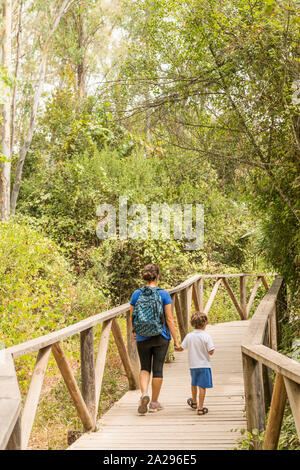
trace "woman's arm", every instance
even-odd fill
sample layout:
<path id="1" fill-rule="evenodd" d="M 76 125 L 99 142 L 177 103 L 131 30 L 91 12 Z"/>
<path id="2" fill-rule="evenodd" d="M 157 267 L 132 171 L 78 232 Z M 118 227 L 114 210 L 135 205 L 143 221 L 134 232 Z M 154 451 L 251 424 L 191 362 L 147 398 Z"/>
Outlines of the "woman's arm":
<path id="1" fill-rule="evenodd" d="M 167 325 L 169 328 L 174 341 L 174 345 L 175 349 L 179 349 L 180 348 L 179 343 L 177 337 L 177 333 L 173 317 L 172 312 L 172 308 L 171 304 L 169 304 L 164 307 L 165 316 Z"/>
<path id="2" fill-rule="evenodd" d="M 132 305 L 130 305 L 130 322 L 132 330 L 133 330 L 133 324 L 132 317 L 134 309 L 134 306 Z M 136 342 L 136 335 L 137 334 L 133 333 L 134 339 Z"/>

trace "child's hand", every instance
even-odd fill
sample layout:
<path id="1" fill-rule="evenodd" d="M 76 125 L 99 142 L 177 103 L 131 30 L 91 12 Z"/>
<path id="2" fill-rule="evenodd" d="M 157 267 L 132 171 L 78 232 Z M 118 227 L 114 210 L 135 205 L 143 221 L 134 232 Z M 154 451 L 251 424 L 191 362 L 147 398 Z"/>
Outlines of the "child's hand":
<path id="1" fill-rule="evenodd" d="M 181 347 L 183 346 L 178 345 L 174 345 L 175 352 L 176 351 L 182 351 L 185 350 Z"/>

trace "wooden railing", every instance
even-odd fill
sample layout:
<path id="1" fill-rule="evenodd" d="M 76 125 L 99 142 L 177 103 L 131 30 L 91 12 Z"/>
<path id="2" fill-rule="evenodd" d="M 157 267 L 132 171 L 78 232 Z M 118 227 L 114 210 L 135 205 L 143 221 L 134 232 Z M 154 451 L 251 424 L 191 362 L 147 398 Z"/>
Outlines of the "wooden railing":
<path id="1" fill-rule="evenodd" d="M 289 401 L 299 438 L 300 440 L 300 364 L 293 360 L 277 352 L 277 348 L 280 338 L 280 322 L 286 309 L 286 301 L 285 286 L 282 278 L 277 276 L 269 290 L 260 303 L 250 322 L 246 337 L 243 342 L 242 349 L 245 395 L 246 404 L 247 426 L 250 433 L 255 429 L 260 433 L 265 432 L 263 443 L 256 438 L 252 446 L 256 449 L 273 450 L 277 449 L 287 396 Z M 274 386 L 270 376 L 270 371 L 276 371 L 276 376 Z M 268 421 L 266 426 L 266 413 L 269 409 Z"/>
<path id="2" fill-rule="evenodd" d="M 85 431 L 91 431 L 96 430 L 96 422 L 109 339 L 111 331 L 127 376 L 130 389 L 138 389 L 139 361 L 135 344 L 133 338 L 129 313 L 130 305 L 128 303 L 105 312 L 94 315 L 75 324 L 46 335 L 6 349 L 5 353 L 10 365 L 10 373 L 14 376 L 15 387 L 18 391 L 17 382 L 12 360 L 29 353 L 38 352 L 27 396 L 24 405 L 22 415 L 17 407 L 13 409 L 9 419 L 5 421 L 3 412 L 7 393 L 6 387 L 1 386 L 0 395 L 0 449 L 27 449 L 50 354 L 52 352 L 78 413 Z M 252 274 L 243 273 L 228 275 L 196 275 L 177 286 L 169 290 L 173 301 L 172 306 L 175 311 L 181 339 L 186 335 L 189 329 L 192 301 L 196 309 L 208 313 L 212 305 L 221 283 L 223 283 L 241 319 L 247 319 L 260 283 L 268 290 L 266 277 L 274 274 Z M 62 340 L 80 333 L 81 367 L 81 391 L 78 385 L 63 349 Z M 99 324 L 103 324 L 101 332 L 97 356 L 94 351 L 94 327 Z M 126 315 L 127 333 L 124 341 L 118 321 L 118 317 Z M 246 286 L 246 280 L 250 277 L 256 277 L 255 283 L 247 303 Z M 208 284 L 210 280 L 215 281 L 207 301 L 204 306 L 204 283 Z M 239 279 L 239 296 L 235 295 L 229 281 L 234 278 Z M 0 369 L 0 385 L 6 372 Z"/>

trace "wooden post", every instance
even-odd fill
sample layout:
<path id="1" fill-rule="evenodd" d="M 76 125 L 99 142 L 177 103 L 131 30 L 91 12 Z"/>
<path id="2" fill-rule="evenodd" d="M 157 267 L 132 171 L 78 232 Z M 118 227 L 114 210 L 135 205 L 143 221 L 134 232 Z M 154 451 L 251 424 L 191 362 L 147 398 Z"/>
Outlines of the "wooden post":
<path id="1" fill-rule="evenodd" d="M 136 342 L 135 342 L 132 330 L 132 324 L 130 316 L 130 312 L 128 312 L 126 316 L 127 330 L 127 349 L 129 358 L 131 363 L 136 384 L 139 384 L 140 360 L 139 359 Z"/>
<path id="2" fill-rule="evenodd" d="M 20 414 L 17 420 L 9 440 L 6 447 L 6 450 L 21 450 L 21 414 Z"/>
<path id="3" fill-rule="evenodd" d="M 273 391 L 270 410 L 264 441 L 263 446 L 263 450 L 276 450 L 277 448 L 280 435 L 281 426 L 285 408 L 287 396 L 283 378 L 281 374 L 277 373 L 276 376 Z"/>
<path id="4" fill-rule="evenodd" d="M 277 344 L 280 344 L 281 338 L 281 327 L 282 323 L 286 323 L 288 321 L 287 306 L 287 293 L 286 284 L 284 280 L 283 279 L 281 285 L 276 301 L 276 311 L 277 333 Z"/>
<path id="5" fill-rule="evenodd" d="M 33 425 L 40 394 L 42 387 L 43 382 L 46 371 L 50 353 L 51 353 L 51 346 L 47 346 L 39 351 L 36 361 L 29 389 L 23 411 L 21 423 L 22 431 L 22 449 L 26 450 L 30 436 L 31 430 Z"/>
<path id="6" fill-rule="evenodd" d="M 246 276 L 242 275 L 241 277 L 240 275 L 240 307 L 242 311 L 243 316 L 243 320 L 247 319 L 247 304 L 246 285 Z"/>
<path id="7" fill-rule="evenodd" d="M 112 321 L 111 319 L 103 322 L 97 355 L 95 369 L 95 375 L 96 397 L 96 402 L 94 420 L 96 422 L 100 398 L 101 391 L 106 359 L 106 357 L 109 340 L 111 329 Z"/>
<path id="8" fill-rule="evenodd" d="M 233 302 L 235 307 L 238 312 L 241 319 L 243 320 L 243 312 L 232 290 L 227 279 L 226 278 L 222 278 L 224 284 Z"/>
<path id="9" fill-rule="evenodd" d="M 180 300 L 180 307 L 181 309 L 184 326 L 185 331 L 185 335 L 188 333 L 189 329 L 189 325 L 191 309 L 192 291 L 192 286 L 190 286 L 186 288 L 179 292 Z"/>
<path id="10" fill-rule="evenodd" d="M 286 377 L 284 377 L 284 382 L 287 393 L 288 398 L 291 409 L 295 424 L 296 429 L 297 431 L 299 441 L 300 439 L 300 384 L 293 381 Z"/>
<path id="11" fill-rule="evenodd" d="M 270 342 L 269 347 L 274 350 L 277 350 L 278 346 L 278 342 L 277 344 L 278 338 L 278 324 L 276 316 L 276 309 L 275 306 L 270 316 L 269 317 L 269 328 Z"/>
<path id="12" fill-rule="evenodd" d="M 85 330 L 80 333 L 81 366 L 82 392 L 82 396 L 88 409 L 91 416 L 95 416 L 96 397 L 95 382 L 95 375 L 94 352 L 94 328 L 92 327 Z"/>
<path id="13" fill-rule="evenodd" d="M 242 352 L 245 397 L 246 406 L 247 426 L 249 432 L 252 433 L 253 429 L 257 429 L 260 434 L 265 428 L 265 409 L 263 391 L 262 371 L 261 364 L 252 358 L 243 353 Z M 261 447 L 260 442 L 254 442 L 254 449 L 260 449 Z"/>
<path id="14" fill-rule="evenodd" d="M 204 308 L 204 302 L 203 283 L 203 278 L 201 278 L 198 282 L 197 288 L 199 289 L 199 308 L 200 312 L 203 312 Z"/>
<path id="15" fill-rule="evenodd" d="M 218 278 L 216 282 L 213 287 L 212 291 L 208 300 L 205 306 L 204 311 L 205 314 L 209 314 L 208 313 L 211 307 L 216 294 L 218 290 L 220 284 L 222 280 L 222 278 Z"/>
<path id="16" fill-rule="evenodd" d="M 134 390 L 138 389 L 138 384 L 135 379 L 132 366 L 126 349 L 120 328 L 115 317 L 112 322 L 112 331 L 123 365 L 128 379 L 129 385 L 129 390 Z"/>
<path id="17" fill-rule="evenodd" d="M 185 324 L 183 318 L 180 301 L 178 297 L 178 294 L 174 294 L 173 293 L 174 297 L 172 297 L 174 303 L 177 319 L 181 340 L 182 341 L 188 332 L 185 327 Z"/>
<path id="18" fill-rule="evenodd" d="M 196 311 L 200 311 L 199 305 L 200 305 L 199 291 L 196 284 L 198 283 L 196 281 L 192 286 L 192 298 L 194 303 L 195 309 Z"/>
<path id="19" fill-rule="evenodd" d="M 269 412 L 268 411 L 270 406 L 272 394 L 273 384 L 270 373 L 271 373 L 271 371 L 267 366 L 263 365 L 262 366 L 262 373 L 263 387 L 264 393 L 265 413 Z M 270 347 L 270 332 L 268 326 L 265 330 L 265 334 L 263 343 L 266 347 Z M 268 324 L 269 326 L 270 320 L 270 319 L 269 319 Z"/>
<path id="20" fill-rule="evenodd" d="M 94 427 L 93 419 L 92 418 L 80 392 L 79 388 L 75 379 L 72 371 L 69 365 L 66 357 L 61 347 L 59 342 L 52 345 L 52 351 L 55 359 L 69 391 L 84 427 L 86 431 L 92 430 Z"/>
<path id="21" fill-rule="evenodd" d="M 246 311 L 247 309 L 247 319 L 248 317 L 254 300 L 258 289 L 260 285 L 261 284 L 262 276 L 258 276 L 256 281 L 252 290 L 248 301 Z"/>

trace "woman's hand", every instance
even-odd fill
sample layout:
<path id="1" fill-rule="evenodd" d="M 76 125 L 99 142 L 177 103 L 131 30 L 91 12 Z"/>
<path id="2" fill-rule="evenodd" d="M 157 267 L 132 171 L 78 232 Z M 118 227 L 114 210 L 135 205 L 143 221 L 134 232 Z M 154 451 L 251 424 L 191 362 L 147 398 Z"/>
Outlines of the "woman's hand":
<path id="1" fill-rule="evenodd" d="M 174 344 L 174 347 L 175 351 L 183 351 L 184 349 L 178 344 Z"/>

